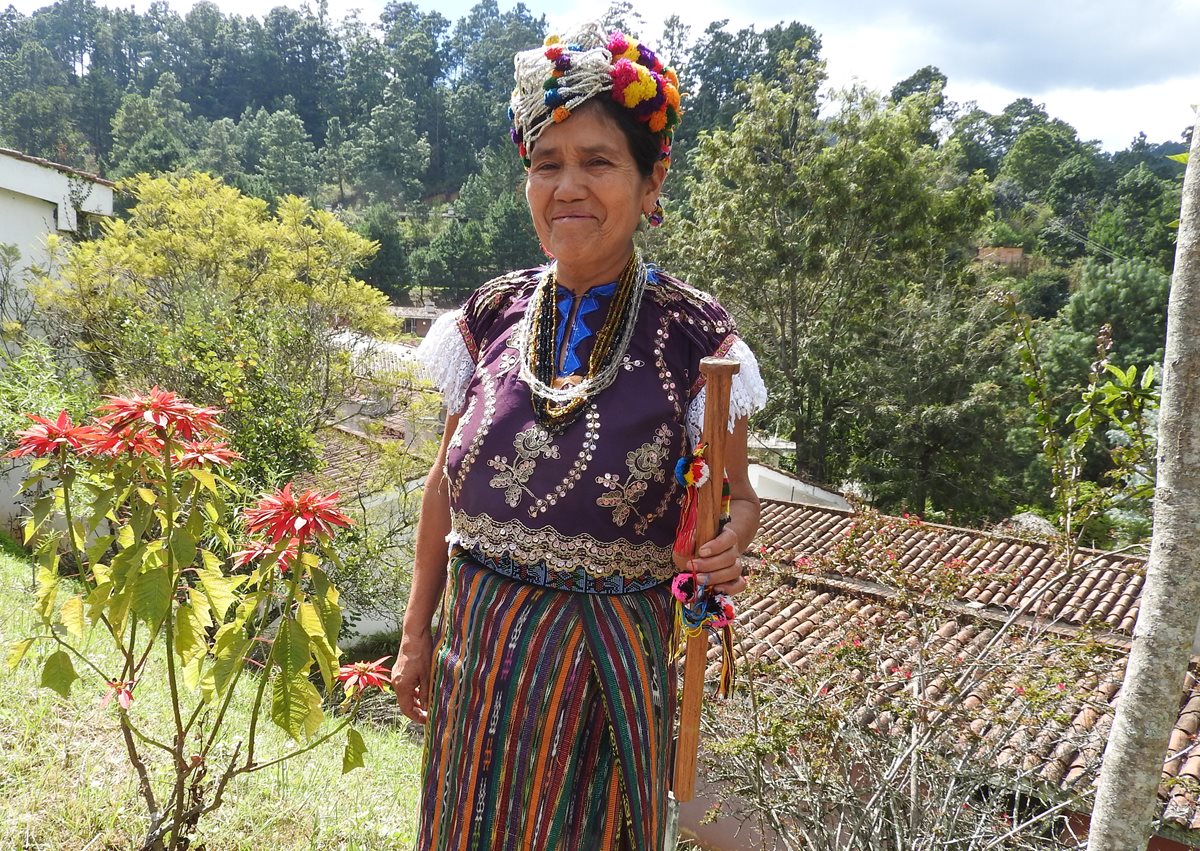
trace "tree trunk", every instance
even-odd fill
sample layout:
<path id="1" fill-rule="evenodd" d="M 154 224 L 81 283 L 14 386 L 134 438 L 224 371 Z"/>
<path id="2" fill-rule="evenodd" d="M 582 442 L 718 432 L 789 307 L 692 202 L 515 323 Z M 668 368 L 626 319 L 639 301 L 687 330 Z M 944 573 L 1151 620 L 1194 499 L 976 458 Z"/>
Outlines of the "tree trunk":
<path id="1" fill-rule="evenodd" d="M 1159 805 L 1157 794 L 1170 734 L 1177 719 L 1182 687 L 1200 614 L 1200 442 L 1200 282 L 1200 122 L 1193 135 L 1184 188 L 1175 266 L 1170 293 L 1159 429 L 1158 471 L 1152 544 L 1131 654 L 1104 758 L 1092 819 L 1087 851 L 1131 851 L 1145 849 Z"/>

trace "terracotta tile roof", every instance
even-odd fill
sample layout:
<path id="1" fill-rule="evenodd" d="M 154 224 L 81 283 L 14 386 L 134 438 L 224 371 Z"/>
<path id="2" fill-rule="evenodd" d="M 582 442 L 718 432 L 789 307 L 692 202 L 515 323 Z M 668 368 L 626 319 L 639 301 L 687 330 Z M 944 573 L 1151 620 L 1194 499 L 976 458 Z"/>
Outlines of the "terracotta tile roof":
<path id="1" fill-rule="evenodd" d="M 866 558 L 862 563 L 840 564 L 838 572 L 843 577 L 878 581 L 869 561 L 893 550 L 900 566 L 914 582 L 929 576 L 948 561 L 961 558 L 961 570 L 974 580 L 961 596 L 963 603 L 1009 610 L 1022 608 L 1078 627 L 1099 619 L 1111 630 L 1130 636 L 1136 615 L 1145 562 L 1141 556 L 1084 549 L 1075 553 L 1073 570 L 1063 571 L 1062 553 L 1051 544 L 899 518 L 881 518 L 883 526 L 895 527 L 880 536 L 853 512 L 765 500 L 757 544 L 770 550 L 772 560 L 831 557 L 850 534 L 858 541 Z"/>
<path id="2" fill-rule="evenodd" d="M 1137 555 L 1087 550 L 1077 553 L 1073 571 L 1063 571 L 1063 554 L 1050 544 L 900 518 L 867 515 L 808 505 L 764 501 L 760 532 L 747 561 L 764 571 L 755 581 L 758 591 L 741 597 L 737 631 L 740 656 L 813 671 L 824 654 L 836 653 L 855 632 L 885 625 L 898 636 L 895 641 L 872 643 L 850 674 L 860 682 L 870 682 L 880 698 L 862 709 L 862 721 L 886 729 L 898 722 L 887 714 L 885 695 L 911 686 L 914 641 L 903 632 L 913 611 L 925 610 L 936 629 L 922 653 L 922 699 L 933 707 L 955 690 L 957 673 L 1000 634 L 1001 658 L 1022 658 L 1022 665 L 975 683 L 961 697 L 963 735 L 994 736 L 993 760 L 1022 780 L 1066 791 L 1082 791 L 1095 781 L 1128 654 L 1145 564 Z M 1169 824 L 1185 830 L 1200 830 L 1200 686 L 1195 659 L 1184 690 L 1160 790 Z M 920 595 L 924 583 L 946 575 L 946 563 L 963 578 L 949 595 L 936 601 Z M 1076 676 L 1064 658 L 1073 648 L 1082 656 Z M 1035 718 L 1036 724 L 1013 724 L 1021 718 Z"/>
<path id="3" fill-rule="evenodd" d="M 380 442 L 345 427 L 337 426 L 321 430 L 316 436 L 320 444 L 320 469 L 311 473 L 302 473 L 296 477 L 294 486 L 298 488 L 315 488 L 326 492 L 336 490 L 340 491 L 344 499 L 353 499 L 360 495 L 365 495 L 373 491 L 371 478 L 376 471 L 377 463 L 382 450 Z"/>

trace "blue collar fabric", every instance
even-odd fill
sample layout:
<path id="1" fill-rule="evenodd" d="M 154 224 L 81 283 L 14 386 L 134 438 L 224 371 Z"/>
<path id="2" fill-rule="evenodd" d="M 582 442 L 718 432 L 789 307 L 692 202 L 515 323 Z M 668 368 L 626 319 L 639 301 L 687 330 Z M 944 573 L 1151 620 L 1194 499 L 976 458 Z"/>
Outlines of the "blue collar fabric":
<path id="1" fill-rule="evenodd" d="M 579 345 L 594 333 L 584 320 L 586 316 L 600 308 L 600 298 L 610 298 L 616 291 L 617 281 L 592 287 L 579 297 L 579 302 L 567 342 L 567 351 L 561 367 L 556 374 L 560 376 L 569 375 L 578 371 L 583 365 L 578 353 Z M 569 289 L 559 286 L 557 296 L 557 305 L 559 317 L 556 335 L 556 352 L 562 351 L 564 337 L 567 337 L 567 323 L 571 320 L 572 306 L 576 297 Z"/>

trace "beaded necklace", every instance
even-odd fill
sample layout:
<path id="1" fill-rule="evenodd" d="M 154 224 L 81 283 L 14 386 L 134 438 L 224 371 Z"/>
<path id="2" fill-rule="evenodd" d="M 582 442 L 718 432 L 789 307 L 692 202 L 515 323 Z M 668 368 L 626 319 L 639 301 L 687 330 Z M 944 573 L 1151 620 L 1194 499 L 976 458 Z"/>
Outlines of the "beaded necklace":
<path id="1" fill-rule="evenodd" d="M 556 265 L 552 265 L 539 281 L 523 319 L 516 330 L 516 343 L 521 356 L 520 377 L 530 386 L 534 414 L 539 423 L 553 432 L 559 433 L 577 419 L 590 399 L 614 382 L 631 338 L 648 278 L 647 268 L 635 251 L 620 275 L 616 289 L 590 355 L 586 375 L 574 383 L 556 381 L 557 341 Z"/>

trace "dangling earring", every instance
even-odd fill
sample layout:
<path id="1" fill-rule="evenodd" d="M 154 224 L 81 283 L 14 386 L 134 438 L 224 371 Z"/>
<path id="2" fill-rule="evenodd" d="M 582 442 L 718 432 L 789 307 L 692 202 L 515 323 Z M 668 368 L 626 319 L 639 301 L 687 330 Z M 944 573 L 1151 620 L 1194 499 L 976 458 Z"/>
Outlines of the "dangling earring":
<path id="1" fill-rule="evenodd" d="M 555 256 L 546 248 L 544 244 L 539 241 L 539 247 L 544 255 L 550 260 L 556 260 Z"/>
<path id="2" fill-rule="evenodd" d="M 650 212 L 645 214 L 647 220 L 650 227 L 657 227 L 661 226 L 664 220 L 665 212 L 660 199 L 656 199 L 654 209 Z"/>

